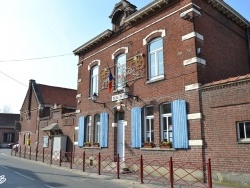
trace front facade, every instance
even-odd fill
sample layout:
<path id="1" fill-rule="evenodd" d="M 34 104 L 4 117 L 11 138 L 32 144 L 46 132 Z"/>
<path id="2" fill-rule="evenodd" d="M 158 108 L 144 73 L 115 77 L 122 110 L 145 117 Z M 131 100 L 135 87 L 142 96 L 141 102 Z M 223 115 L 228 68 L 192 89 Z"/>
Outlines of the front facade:
<path id="1" fill-rule="evenodd" d="M 240 75 L 245 75 L 249 73 L 249 22 L 221 0 L 156 0 L 139 10 L 128 1 L 123 0 L 116 4 L 110 16 L 113 30 L 107 30 L 75 50 L 74 53 L 79 56 L 78 71 L 77 107 L 75 135 L 76 152 L 86 150 L 95 153 L 101 152 L 108 155 L 120 155 L 124 161 L 129 157 L 142 155 L 149 158 L 158 157 L 168 158 L 171 156 L 178 160 L 204 162 L 210 157 L 213 161 L 213 151 L 207 154 L 208 143 L 204 136 L 208 133 L 204 127 L 203 100 L 201 92 L 202 86 L 210 82 Z M 171 142 L 172 148 L 164 149 L 160 147 L 162 142 Z M 89 143 L 93 146 L 97 142 L 99 147 L 86 147 Z M 250 173 L 250 167 L 244 171 Z M 230 171 L 229 167 L 223 170 Z M 151 148 L 145 147 L 149 144 Z"/>
<path id="2" fill-rule="evenodd" d="M 22 148 L 27 147 L 31 147 L 32 151 L 36 149 L 41 152 L 43 148 L 53 148 L 54 140 L 59 141 L 63 140 L 64 145 L 62 149 L 65 151 L 73 151 L 74 147 L 73 143 L 74 137 L 75 114 L 76 106 L 76 90 L 65 88 L 50 86 L 36 83 L 35 80 L 30 80 L 29 87 L 21 109 L 20 114 L 21 131 L 19 134 L 19 143 Z"/>

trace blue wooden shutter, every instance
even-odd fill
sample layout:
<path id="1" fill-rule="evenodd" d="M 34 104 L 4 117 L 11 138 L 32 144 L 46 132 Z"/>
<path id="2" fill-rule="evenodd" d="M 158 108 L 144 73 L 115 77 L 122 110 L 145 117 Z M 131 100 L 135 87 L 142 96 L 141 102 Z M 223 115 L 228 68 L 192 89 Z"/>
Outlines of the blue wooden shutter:
<path id="1" fill-rule="evenodd" d="M 177 149 L 178 148 L 183 148 L 187 149 L 189 147 L 188 144 L 188 132 L 187 121 L 186 102 L 185 100 L 176 100 L 171 103 L 172 113 L 173 133 L 173 147 Z"/>
<path id="2" fill-rule="evenodd" d="M 141 132 L 141 128 L 142 124 L 141 119 L 141 108 L 139 107 L 135 107 L 131 109 L 131 138 L 132 148 L 140 148 L 142 143 L 141 138 L 142 137 Z"/>
<path id="3" fill-rule="evenodd" d="M 100 116 L 100 127 L 101 125 L 100 130 L 100 147 L 108 147 L 108 113 L 101 113 Z"/>
<path id="4" fill-rule="evenodd" d="M 82 115 L 80 118 L 79 116 L 78 123 L 78 147 L 83 147 L 84 145 L 84 132 L 85 128 L 84 130 L 85 119 Z"/>

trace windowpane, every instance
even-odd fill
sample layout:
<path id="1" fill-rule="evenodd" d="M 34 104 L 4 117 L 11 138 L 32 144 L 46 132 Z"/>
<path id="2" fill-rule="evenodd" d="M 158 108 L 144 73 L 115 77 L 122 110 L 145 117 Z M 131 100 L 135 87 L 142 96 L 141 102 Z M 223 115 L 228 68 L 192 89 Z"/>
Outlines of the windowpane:
<path id="1" fill-rule="evenodd" d="M 158 38 L 158 39 L 152 41 L 150 44 L 149 50 L 152 51 L 154 51 L 160 48 L 162 48 L 162 38 Z"/>
<path id="2" fill-rule="evenodd" d="M 91 116 L 87 116 L 86 118 L 85 133 L 85 142 L 90 142 L 91 140 Z"/>
<path id="3" fill-rule="evenodd" d="M 96 66 L 92 68 L 91 71 L 91 90 L 90 94 L 93 95 L 94 93 L 98 93 L 98 88 L 99 82 L 98 84 L 99 80 L 99 74 L 98 76 L 99 72 L 99 68 L 100 67 Z"/>
<path id="4" fill-rule="evenodd" d="M 163 127 L 163 131 L 166 131 L 167 129 L 167 118 L 165 117 L 163 117 L 163 123 L 162 121 Z"/>
<path id="5" fill-rule="evenodd" d="M 118 89 L 124 86 L 126 82 L 126 55 L 124 54 L 120 54 L 122 55 L 117 56 L 116 61 L 116 88 L 118 88 Z"/>
<path id="6" fill-rule="evenodd" d="M 153 107 L 146 107 L 146 116 L 154 115 L 153 114 Z"/>
<path id="7" fill-rule="evenodd" d="M 164 73 L 163 58 L 163 51 L 161 50 L 162 51 L 158 51 L 157 58 L 158 56 L 158 63 L 159 69 L 158 67 L 159 73 L 159 75 L 163 75 Z"/>
<path id="8" fill-rule="evenodd" d="M 239 131 L 240 137 L 241 139 L 245 138 L 244 129 L 244 123 L 239 123 Z"/>
<path id="9" fill-rule="evenodd" d="M 100 141 L 100 115 L 99 114 L 95 116 L 95 137 L 94 142 L 95 142 L 99 143 Z"/>
<path id="10" fill-rule="evenodd" d="M 157 76 L 156 69 L 155 54 L 150 54 L 150 72 L 149 73 L 150 77 L 154 77 Z"/>
<path id="11" fill-rule="evenodd" d="M 161 105 L 161 141 L 168 141 L 172 142 L 172 124 L 171 109 L 171 105 L 170 103 L 166 103 Z"/>
<path id="12" fill-rule="evenodd" d="M 171 113 L 171 104 L 169 103 L 165 104 L 163 104 L 162 107 L 162 114 L 166 114 Z"/>
<path id="13" fill-rule="evenodd" d="M 246 138 L 250 138 L 250 122 L 246 122 L 245 124 Z"/>
<path id="14" fill-rule="evenodd" d="M 145 110 L 145 141 L 148 142 L 154 142 L 154 120 L 153 111 L 153 107 L 146 107 Z"/>

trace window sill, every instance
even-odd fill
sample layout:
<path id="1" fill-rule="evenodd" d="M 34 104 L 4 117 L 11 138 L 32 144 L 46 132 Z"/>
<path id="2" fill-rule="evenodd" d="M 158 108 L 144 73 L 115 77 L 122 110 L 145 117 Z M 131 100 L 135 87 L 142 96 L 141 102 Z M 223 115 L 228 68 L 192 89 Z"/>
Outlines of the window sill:
<path id="1" fill-rule="evenodd" d="M 152 148 L 140 148 L 141 150 L 146 151 L 175 151 L 175 149 L 173 148 L 162 148 L 158 147 L 154 147 Z"/>
<path id="2" fill-rule="evenodd" d="M 160 76 L 158 77 L 147 81 L 146 84 L 148 84 L 156 82 L 163 80 L 165 80 L 165 76 Z"/>
<path id="3" fill-rule="evenodd" d="M 250 144 L 250 140 L 241 140 L 236 143 L 240 144 Z"/>
<path id="4" fill-rule="evenodd" d="M 94 147 L 90 146 L 92 147 L 81 147 L 84 149 L 101 149 L 101 147 Z"/>

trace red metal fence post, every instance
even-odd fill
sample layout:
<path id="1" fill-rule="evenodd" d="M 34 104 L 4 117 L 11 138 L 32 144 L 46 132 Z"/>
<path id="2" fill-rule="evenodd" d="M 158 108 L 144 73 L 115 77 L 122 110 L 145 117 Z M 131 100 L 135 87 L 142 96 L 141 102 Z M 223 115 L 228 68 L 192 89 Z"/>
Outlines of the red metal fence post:
<path id="1" fill-rule="evenodd" d="M 18 149 L 19 153 L 19 157 L 21 157 L 21 144 L 19 147 L 19 151 Z"/>
<path id="2" fill-rule="evenodd" d="M 31 147 L 30 145 L 29 157 L 30 161 L 31 159 Z"/>
<path id="3" fill-rule="evenodd" d="M 35 153 L 36 151 L 35 155 L 35 159 L 37 162 L 38 152 L 38 147 L 36 147 L 36 149 Z"/>
<path id="4" fill-rule="evenodd" d="M 24 158 L 26 158 L 26 145 L 24 148 Z"/>
<path id="5" fill-rule="evenodd" d="M 45 148 L 43 148 L 43 153 L 42 160 L 44 164 L 44 152 Z"/>
<path id="6" fill-rule="evenodd" d="M 61 166 L 61 163 L 62 159 L 61 161 L 62 157 L 61 159 L 62 151 L 63 150 L 60 150 L 59 157 L 59 166 Z"/>
<path id="7" fill-rule="evenodd" d="M 83 167 L 82 165 L 83 169 L 82 167 L 84 173 L 85 171 L 85 150 L 83 153 L 83 159 L 82 163 L 83 161 Z"/>
<path id="8" fill-rule="evenodd" d="M 117 179 L 120 179 L 120 158 L 118 153 L 117 156 Z"/>
<path id="9" fill-rule="evenodd" d="M 101 155 L 99 151 L 98 158 L 98 174 L 101 175 Z"/>
<path id="10" fill-rule="evenodd" d="M 73 156 L 73 152 L 71 150 L 70 155 L 70 169 L 72 169 Z"/>
<path id="11" fill-rule="evenodd" d="M 211 160 L 209 157 L 207 165 L 208 173 L 208 187 L 211 188 L 212 188 L 212 178 L 211 165 Z"/>
<path id="12" fill-rule="evenodd" d="M 143 181 L 143 157 L 141 154 L 140 163 L 140 176 L 141 184 L 145 183 Z"/>
<path id="13" fill-rule="evenodd" d="M 173 162 L 172 157 L 170 157 L 169 166 L 170 181 L 170 184 L 171 188 L 175 187 L 174 186 L 174 175 L 173 166 Z"/>
<path id="14" fill-rule="evenodd" d="M 50 164 L 52 164 L 52 160 L 53 150 L 51 147 L 50 156 Z"/>

